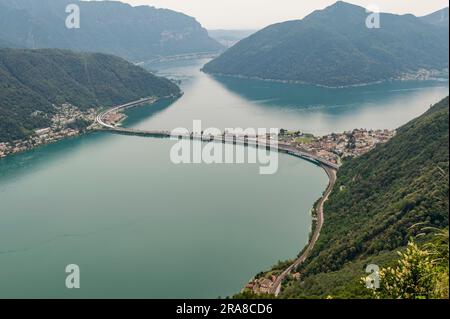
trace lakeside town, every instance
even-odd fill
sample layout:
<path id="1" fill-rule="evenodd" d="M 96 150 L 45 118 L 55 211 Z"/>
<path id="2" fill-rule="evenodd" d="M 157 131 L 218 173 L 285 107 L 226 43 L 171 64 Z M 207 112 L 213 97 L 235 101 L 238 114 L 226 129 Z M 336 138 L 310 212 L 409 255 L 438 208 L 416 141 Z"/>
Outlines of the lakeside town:
<path id="1" fill-rule="evenodd" d="M 358 129 L 341 133 L 333 133 L 323 136 L 316 136 L 298 131 L 289 131 L 281 129 L 278 137 L 280 143 L 286 144 L 294 147 L 300 150 L 322 158 L 337 165 L 341 164 L 342 159 L 359 156 L 373 149 L 377 144 L 386 142 L 395 135 L 395 130 L 380 129 L 376 130 Z M 67 137 L 72 137 L 97 128 L 96 120 L 97 112 L 94 108 L 82 111 L 75 106 L 66 103 L 60 107 L 56 107 L 55 113 L 51 119 L 51 126 L 35 130 L 34 134 L 26 139 L 0 143 L 0 158 L 4 158 L 8 155 L 26 151 L 38 146 L 55 142 Z M 105 121 L 113 125 L 118 125 L 127 117 L 123 112 L 117 111 L 106 114 Z"/>
<path id="2" fill-rule="evenodd" d="M 361 128 L 350 131 L 346 131 L 342 133 L 333 133 L 323 136 L 315 136 L 311 134 L 299 132 L 300 131 L 292 132 L 282 129 L 280 131 L 279 142 L 293 146 L 300 150 L 322 158 L 332 163 L 339 165 L 341 164 L 342 159 L 357 157 L 362 155 L 373 149 L 378 144 L 385 143 L 395 135 L 396 131 L 385 129 L 370 130 Z"/>
<path id="3" fill-rule="evenodd" d="M 0 143 L 0 158 L 4 158 L 8 155 L 26 151 L 39 146 L 55 142 L 68 137 L 72 137 L 80 134 L 83 132 L 94 129 L 97 112 L 93 107 L 85 111 L 81 111 L 78 107 L 65 103 L 59 107 L 55 107 L 55 112 L 51 118 L 51 126 L 35 130 L 33 135 L 26 139 Z"/>

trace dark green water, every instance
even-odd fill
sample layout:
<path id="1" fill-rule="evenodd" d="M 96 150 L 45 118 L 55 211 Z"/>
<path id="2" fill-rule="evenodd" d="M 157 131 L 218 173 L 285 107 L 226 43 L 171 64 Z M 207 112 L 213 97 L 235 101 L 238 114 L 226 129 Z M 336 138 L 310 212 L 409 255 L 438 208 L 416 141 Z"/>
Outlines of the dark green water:
<path id="1" fill-rule="evenodd" d="M 279 260 L 293 257 L 306 244 L 311 222 L 309 212 L 312 205 L 326 187 L 327 179 L 323 171 L 310 163 L 287 156 L 281 156 L 277 175 L 258 175 L 258 166 L 253 164 L 227 165 L 173 165 L 169 159 L 169 152 L 174 141 L 97 133 L 64 141 L 5 159 L 0 161 L 0 298 L 25 297 L 55 297 L 70 298 L 85 297 L 164 298 L 169 297 L 198 298 L 225 296 L 236 292 L 258 271 L 266 269 Z M 325 94 L 310 88 L 236 79 L 216 79 L 197 72 L 199 64 L 170 66 L 161 72 L 183 80 L 184 97 L 172 104 L 164 102 L 131 110 L 125 126 L 172 129 L 177 126 L 191 127 L 193 119 L 202 119 L 206 125 L 224 126 L 276 126 L 302 129 L 306 131 L 326 132 L 343 127 L 391 127 L 405 122 L 447 93 L 447 83 L 396 83 L 373 87 L 357 88 Z M 81 289 L 69 290 L 65 288 L 65 265 L 76 263 L 81 267 Z"/>

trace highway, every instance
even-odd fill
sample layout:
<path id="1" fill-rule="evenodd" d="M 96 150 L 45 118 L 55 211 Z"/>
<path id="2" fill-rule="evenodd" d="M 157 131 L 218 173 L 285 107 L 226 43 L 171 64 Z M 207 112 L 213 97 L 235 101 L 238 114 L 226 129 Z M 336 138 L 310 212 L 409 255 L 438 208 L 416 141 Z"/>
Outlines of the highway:
<path id="1" fill-rule="evenodd" d="M 108 114 L 122 110 L 127 108 L 136 106 L 142 104 L 149 103 L 153 103 L 157 100 L 156 99 L 155 97 L 149 97 L 145 98 L 142 98 L 138 100 L 124 104 L 110 108 L 107 110 L 99 114 L 96 118 L 96 122 L 102 126 L 102 127 L 111 129 L 115 129 L 116 127 L 112 125 L 105 122 L 104 121 L 105 118 Z"/>

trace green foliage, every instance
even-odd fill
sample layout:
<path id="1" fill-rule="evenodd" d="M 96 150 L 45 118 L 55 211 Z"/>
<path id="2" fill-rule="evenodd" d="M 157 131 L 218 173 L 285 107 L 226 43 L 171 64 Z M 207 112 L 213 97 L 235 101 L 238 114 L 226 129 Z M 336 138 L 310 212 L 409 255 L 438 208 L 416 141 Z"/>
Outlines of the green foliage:
<path id="1" fill-rule="evenodd" d="M 278 263 L 271 268 L 271 271 L 282 271 L 288 267 L 293 263 L 293 260 L 286 260 L 284 261 L 278 261 Z"/>
<path id="2" fill-rule="evenodd" d="M 342 295 L 349 291 L 347 287 L 351 276 L 354 287 L 358 280 L 356 271 L 352 277 L 349 270 L 355 264 L 364 260 L 371 261 L 377 255 L 390 254 L 399 248 L 407 245 L 409 238 L 414 237 L 421 233 L 421 228 L 411 226 L 419 224 L 423 227 L 431 227 L 441 229 L 448 227 L 449 163 L 449 101 L 447 97 L 418 118 L 398 129 L 397 134 L 388 143 L 380 145 L 370 152 L 358 158 L 346 161 L 339 171 L 335 187 L 324 207 L 325 222 L 318 240 L 310 256 L 301 267 L 302 283 L 296 283 L 285 295 L 289 297 L 311 295 L 325 297 L 333 291 L 341 291 L 336 295 Z M 348 280 L 342 280 L 337 277 L 333 278 L 332 273 L 342 274 L 347 273 Z"/>
<path id="3" fill-rule="evenodd" d="M 268 79 L 296 81 L 335 87 L 380 81 L 396 77 L 403 73 L 417 70 L 421 68 L 441 70 L 448 67 L 448 28 L 439 27 L 411 15 L 403 15 L 381 14 L 382 27 L 378 29 L 370 29 L 366 27 L 367 14 L 364 8 L 339 2 L 323 10 L 314 12 L 302 20 L 289 21 L 272 25 L 241 41 L 204 67 L 205 72 L 229 75 L 238 75 Z"/>
<path id="4" fill-rule="evenodd" d="M 312 142 L 314 139 L 314 137 L 308 136 L 304 135 L 306 136 L 299 137 L 295 139 L 295 142 L 298 143 L 308 144 Z"/>
<path id="5" fill-rule="evenodd" d="M 281 295 L 280 298 L 313 299 L 321 299 L 331 297 L 335 299 L 362 299 L 373 298 L 373 292 L 361 284 L 361 277 L 367 275 L 365 269 L 368 264 L 387 265 L 392 265 L 397 256 L 395 252 L 383 252 L 376 255 L 346 263 L 343 267 L 338 270 L 329 272 L 324 272 L 310 275 L 300 281 L 291 281 Z"/>
<path id="6" fill-rule="evenodd" d="M 49 126 L 49 116 L 55 111 L 53 105 L 60 105 L 67 102 L 82 109 L 105 107 L 123 103 L 149 96 L 163 96 L 179 93 L 179 88 L 168 80 L 154 76 L 145 70 L 117 57 L 101 54 L 76 53 L 63 50 L 50 49 L 36 50 L 14 49 L 0 49 L 0 142 L 22 138 L 30 134 L 34 129 Z"/>
<path id="7" fill-rule="evenodd" d="M 448 299 L 449 295 L 448 287 L 449 281 L 449 268 L 448 249 L 449 245 L 448 236 L 448 229 L 438 233 L 437 238 L 429 243 L 419 247 L 413 242 L 409 243 L 407 249 L 403 252 L 399 252 L 400 258 L 395 266 L 381 269 L 379 273 L 380 279 L 380 289 L 375 290 L 375 297 L 380 298 L 409 299 L 427 299 L 431 298 Z"/>
<path id="8" fill-rule="evenodd" d="M 434 280 L 431 276 L 433 268 L 433 264 L 431 261 L 427 252 L 418 248 L 414 243 L 410 243 L 404 253 L 399 253 L 401 257 L 396 267 L 389 267 L 380 271 L 380 278 L 382 291 L 376 294 L 382 298 L 409 298 L 417 298 L 421 299 L 428 296 L 433 289 Z"/>
<path id="9" fill-rule="evenodd" d="M 83 130 L 87 128 L 88 126 L 92 124 L 92 123 L 86 120 L 82 119 L 76 119 L 75 121 L 66 125 L 67 128 L 69 128 L 77 130 Z"/>

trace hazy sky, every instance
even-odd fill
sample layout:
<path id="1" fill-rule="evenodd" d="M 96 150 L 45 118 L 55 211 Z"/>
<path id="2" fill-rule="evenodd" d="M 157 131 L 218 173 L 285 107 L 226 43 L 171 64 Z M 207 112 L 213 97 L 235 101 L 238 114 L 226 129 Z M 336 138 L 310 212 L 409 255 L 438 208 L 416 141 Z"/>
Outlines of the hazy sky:
<path id="1" fill-rule="evenodd" d="M 289 20 L 303 18 L 304 16 L 317 9 L 321 9 L 336 2 L 336 0 L 119 0 L 134 5 L 149 5 L 161 8 L 167 8 L 182 12 L 194 17 L 205 27 L 209 29 L 258 29 L 273 23 Z M 411 13 L 417 15 L 424 15 L 442 8 L 448 6 L 448 0 L 348 0 L 347 2 L 364 6 L 376 3 L 382 12 L 402 13 Z"/>

